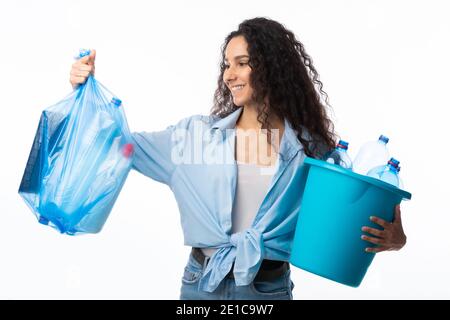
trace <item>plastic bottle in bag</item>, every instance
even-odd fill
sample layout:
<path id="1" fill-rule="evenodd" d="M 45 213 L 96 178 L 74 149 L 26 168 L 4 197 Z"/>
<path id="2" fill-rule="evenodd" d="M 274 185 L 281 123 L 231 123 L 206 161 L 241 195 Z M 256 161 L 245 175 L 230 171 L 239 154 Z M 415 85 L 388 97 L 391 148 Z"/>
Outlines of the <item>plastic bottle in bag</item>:
<path id="1" fill-rule="evenodd" d="M 352 162 L 350 157 L 347 152 L 348 148 L 348 142 L 341 140 L 340 139 L 336 147 L 336 148 L 327 154 L 326 154 L 324 158 L 327 162 L 338 165 L 344 168 L 351 169 L 352 167 Z"/>
<path id="2" fill-rule="evenodd" d="M 99 168 L 99 174 L 90 187 L 89 193 L 90 195 L 89 199 L 85 200 L 85 206 L 72 216 L 73 224 L 82 229 L 96 230 L 100 230 L 107 218 L 102 212 L 107 211 L 111 211 L 113 205 L 119 194 L 118 190 L 120 190 L 132 165 L 132 158 L 134 151 L 134 146 L 130 143 L 123 144 L 118 138 L 111 147 L 105 160 Z M 105 194 L 113 200 L 103 201 Z M 119 189 L 117 189 L 117 181 L 122 181 L 119 185 Z M 102 190 L 98 193 L 96 190 Z"/>
<path id="3" fill-rule="evenodd" d="M 90 74 L 85 83 L 76 88 L 72 93 L 61 101 L 43 111 L 18 192 L 37 217 L 39 222 L 55 228 L 59 231 L 70 235 L 99 232 L 108 217 L 132 166 L 133 142 L 126 120 L 121 101 Z M 80 58 L 89 54 L 90 50 L 82 50 L 76 58 Z"/>
<path id="4" fill-rule="evenodd" d="M 353 162 L 353 171 L 360 174 L 365 175 L 372 169 L 379 166 L 386 164 L 390 157 L 388 152 L 387 145 L 389 138 L 381 134 L 377 141 L 371 141 L 364 144 L 359 151 Z"/>

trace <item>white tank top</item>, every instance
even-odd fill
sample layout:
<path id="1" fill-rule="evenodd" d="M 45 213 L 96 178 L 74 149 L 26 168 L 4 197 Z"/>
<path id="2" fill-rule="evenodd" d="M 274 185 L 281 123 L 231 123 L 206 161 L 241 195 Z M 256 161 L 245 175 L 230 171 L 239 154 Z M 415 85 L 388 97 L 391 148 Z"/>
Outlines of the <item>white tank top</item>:
<path id="1" fill-rule="evenodd" d="M 232 212 L 232 233 L 235 233 L 243 231 L 249 228 L 252 224 L 260 206 L 267 192 L 273 176 L 275 166 L 268 167 L 266 166 L 260 166 L 251 163 L 237 162 L 237 183 L 235 197 Z M 202 251 L 206 256 L 210 256 L 215 252 L 216 248 L 203 248 Z"/>

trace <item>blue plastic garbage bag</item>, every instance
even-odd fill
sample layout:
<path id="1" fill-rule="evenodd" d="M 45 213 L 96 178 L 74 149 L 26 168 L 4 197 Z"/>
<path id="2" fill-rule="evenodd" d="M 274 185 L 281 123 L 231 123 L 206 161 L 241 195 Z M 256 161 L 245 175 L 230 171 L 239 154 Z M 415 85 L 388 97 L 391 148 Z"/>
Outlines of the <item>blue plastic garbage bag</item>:
<path id="1" fill-rule="evenodd" d="M 134 148 L 121 101 L 90 75 L 86 82 L 62 101 L 43 111 L 22 180 L 19 189 L 19 193 L 37 217 L 39 222 L 55 228 L 61 232 L 71 235 L 87 233 L 96 233 L 100 231 L 109 215 L 131 168 Z"/>

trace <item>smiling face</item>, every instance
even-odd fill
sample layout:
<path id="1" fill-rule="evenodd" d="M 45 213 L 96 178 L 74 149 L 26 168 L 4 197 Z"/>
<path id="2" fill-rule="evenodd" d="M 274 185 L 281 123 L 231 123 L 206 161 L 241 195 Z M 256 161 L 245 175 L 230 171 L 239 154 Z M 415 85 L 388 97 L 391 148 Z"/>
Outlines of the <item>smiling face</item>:
<path id="1" fill-rule="evenodd" d="M 253 90 L 250 84 L 251 67 L 249 65 L 249 60 L 250 58 L 247 49 L 247 42 L 243 36 L 236 36 L 229 41 L 225 51 L 225 68 L 223 76 L 223 81 L 231 92 L 234 104 L 241 107 L 246 105 L 250 105 L 252 101 Z"/>

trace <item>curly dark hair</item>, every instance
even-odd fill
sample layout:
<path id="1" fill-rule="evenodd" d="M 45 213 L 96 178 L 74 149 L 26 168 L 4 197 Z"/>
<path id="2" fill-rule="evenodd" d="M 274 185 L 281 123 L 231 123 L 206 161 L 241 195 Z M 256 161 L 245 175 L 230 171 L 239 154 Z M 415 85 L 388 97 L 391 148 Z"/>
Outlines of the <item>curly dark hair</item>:
<path id="1" fill-rule="evenodd" d="M 215 92 L 214 103 L 211 114 L 223 118 L 235 111 L 239 107 L 234 104 L 231 93 L 223 80 L 223 76 L 225 69 L 225 50 L 231 39 L 238 36 L 243 36 L 248 44 L 249 58 L 249 65 L 252 70 L 250 78 L 250 83 L 254 92 L 252 99 L 258 103 L 258 120 L 264 128 L 270 129 L 269 117 L 273 114 L 277 115 L 280 119 L 287 119 L 297 133 L 297 137 L 304 147 L 306 155 L 313 157 L 321 157 L 325 152 L 334 148 L 336 139 L 334 131 L 334 126 L 327 114 L 327 108 L 331 108 L 328 102 L 328 95 L 322 90 L 323 84 L 319 79 L 319 75 L 312 63 L 312 59 L 306 52 L 302 43 L 296 39 L 294 34 L 278 22 L 265 18 L 257 18 L 243 21 L 238 28 L 227 36 L 221 49 L 222 53 L 222 59 L 220 65 L 220 75 L 218 79 L 218 87 Z M 305 130 L 309 135 L 302 135 Z"/>

